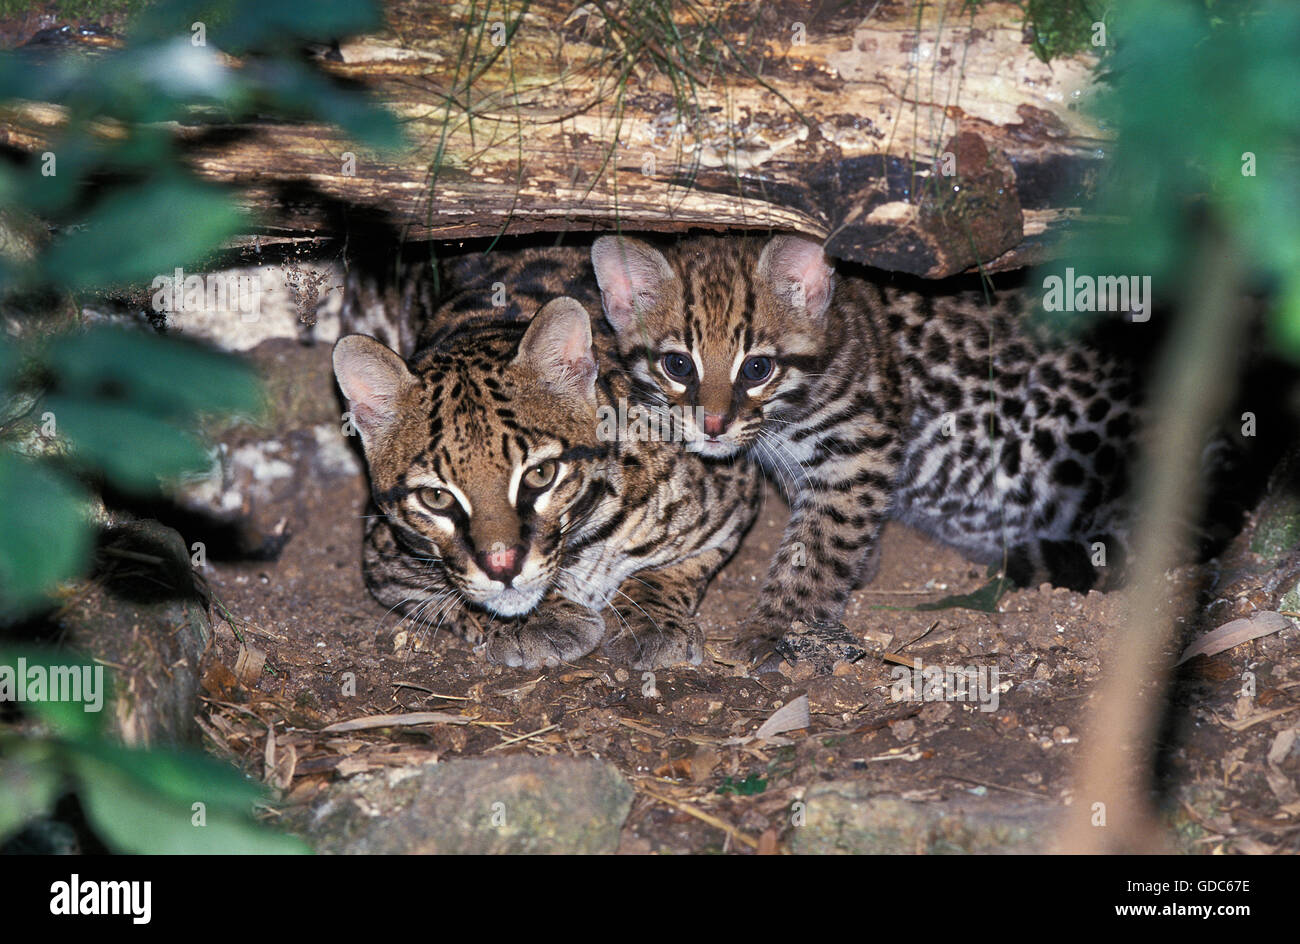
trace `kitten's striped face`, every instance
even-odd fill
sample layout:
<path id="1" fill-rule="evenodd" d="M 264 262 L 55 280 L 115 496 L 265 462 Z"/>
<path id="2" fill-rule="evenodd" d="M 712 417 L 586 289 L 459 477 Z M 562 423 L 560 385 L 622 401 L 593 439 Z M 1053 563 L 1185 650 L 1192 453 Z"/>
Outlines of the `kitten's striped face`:
<path id="1" fill-rule="evenodd" d="M 763 248 L 746 238 L 697 238 L 666 256 L 647 244 L 628 238 L 602 237 L 593 246 L 592 255 L 607 318 L 618 337 L 620 350 L 642 386 L 656 392 L 664 406 L 680 409 L 687 448 L 710 457 L 730 457 L 758 442 L 765 428 L 779 423 L 782 413 L 801 402 L 807 374 L 822 352 L 823 317 L 833 288 L 833 275 L 818 244 L 794 237 L 776 237 Z"/>
<path id="2" fill-rule="evenodd" d="M 511 617 L 530 612 L 554 584 L 563 561 L 564 538 L 603 496 L 594 389 L 595 370 L 588 315 L 576 301 L 561 298 L 538 312 L 521 339 L 518 325 L 501 324 L 453 335 L 446 347 L 425 351 L 408 367 L 397 355 L 375 340 L 355 334 L 340 340 L 335 352 L 335 371 L 362 436 L 376 501 L 414 557 L 426 559 L 431 571 L 471 601 L 500 616 Z"/>

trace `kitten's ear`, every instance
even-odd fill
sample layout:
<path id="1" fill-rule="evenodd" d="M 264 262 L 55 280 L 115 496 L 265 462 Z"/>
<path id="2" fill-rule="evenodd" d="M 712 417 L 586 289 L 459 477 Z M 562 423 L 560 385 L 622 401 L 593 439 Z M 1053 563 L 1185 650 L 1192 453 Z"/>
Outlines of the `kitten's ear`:
<path id="1" fill-rule="evenodd" d="M 379 341 L 367 336 L 353 334 L 339 339 L 334 348 L 332 358 L 335 375 L 367 449 L 396 420 L 402 393 L 416 381 L 400 356 Z"/>
<path id="2" fill-rule="evenodd" d="M 528 368 L 554 393 L 579 395 L 591 403 L 596 403 L 594 385 L 598 368 L 592 350 L 592 337 L 589 314 L 580 302 L 568 297 L 561 297 L 551 301 L 534 315 L 521 342 L 514 363 Z"/>
<path id="3" fill-rule="evenodd" d="M 812 318 L 821 318 L 829 305 L 834 287 L 834 271 L 820 244 L 799 236 L 777 236 L 768 242 L 761 255 L 758 265 L 758 274 L 784 302 L 805 310 Z"/>
<path id="4" fill-rule="evenodd" d="M 591 253 L 593 265 L 601 292 L 605 316 L 615 330 L 620 333 L 634 326 L 637 314 L 654 306 L 667 282 L 673 278 L 673 273 L 664 256 L 652 246 L 638 240 L 614 236 L 603 236 L 594 241 Z"/>

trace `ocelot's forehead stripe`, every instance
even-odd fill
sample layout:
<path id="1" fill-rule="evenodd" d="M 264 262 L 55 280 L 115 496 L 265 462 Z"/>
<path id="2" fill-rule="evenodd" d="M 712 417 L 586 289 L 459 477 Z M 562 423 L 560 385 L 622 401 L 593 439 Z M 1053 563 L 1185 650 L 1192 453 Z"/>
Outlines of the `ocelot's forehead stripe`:
<path id="1" fill-rule="evenodd" d="M 693 250 L 677 255 L 675 271 L 682 286 L 683 307 L 674 320 L 680 324 L 697 367 L 696 381 L 674 399 L 686 405 L 695 405 L 703 388 L 715 390 L 710 399 L 716 407 L 718 384 L 733 385 L 736 379 L 740 360 L 754 342 L 755 332 L 753 317 L 757 296 L 753 267 L 754 259 L 737 256 L 735 241 L 698 241 Z M 734 390 L 731 399 L 731 412 L 739 411 L 746 397 L 742 391 Z"/>

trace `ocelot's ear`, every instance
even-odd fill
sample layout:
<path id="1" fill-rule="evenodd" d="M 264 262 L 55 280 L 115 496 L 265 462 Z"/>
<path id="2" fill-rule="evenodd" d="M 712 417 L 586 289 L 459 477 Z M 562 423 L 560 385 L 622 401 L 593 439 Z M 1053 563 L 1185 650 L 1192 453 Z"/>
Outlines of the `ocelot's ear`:
<path id="1" fill-rule="evenodd" d="M 382 343 L 368 336 L 353 334 L 339 339 L 333 350 L 333 363 L 336 379 L 349 404 L 349 408 L 367 450 L 394 423 L 400 407 L 401 395 L 416 381 L 400 356 Z"/>
<path id="2" fill-rule="evenodd" d="M 768 284 L 780 299 L 796 308 L 805 310 L 811 318 L 820 319 L 829 305 L 834 287 L 834 270 L 819 243 L 799 236 L 777 236 L 768 242 L 761 255 L 758 265 L 758 277 Z"/>
<path id="3" fill-rule="evenodd" d="M 649 244 L 628 237 L 604 236 L 594 241 L 591 252 L 593 265 L 601 292 L 605 316 L 615 330 L 621 333 L 637 325 L 637 315 L 655 305 L 668 281 L 673 278 L 673 273 L 664 256 Z"/>
<path id="4" fill-rule="evenodd" d="M 589 314 L 580 302 L 568 297 L 560 297 L 546 304 L 534 315 L 522 340 L 514 363 L 528 368 L 545 387 L 558 394 L 580 396 L 595 406 L 596 401 L 594 385 L 597 374 L 597 366 L 592 349 L 592 337 Z"/>

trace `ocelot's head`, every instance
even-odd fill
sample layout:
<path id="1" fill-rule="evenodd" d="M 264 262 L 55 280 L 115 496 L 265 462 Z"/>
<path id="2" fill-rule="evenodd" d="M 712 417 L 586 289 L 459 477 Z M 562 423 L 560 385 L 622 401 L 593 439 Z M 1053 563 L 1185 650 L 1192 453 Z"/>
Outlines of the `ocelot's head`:
<path id="1" fill-rule="evenodd" d="M 417 353 L 409 364 L 382 343 L 361 334 L 340 338 L 333 352 L 334 371 L 365 449 L 374 497 L 410 558 L 429 566 L 431 588 L 449 582 L 469 600 L 505 618 L 529 612 L 555 582 L 568 532 L 579 526 L 604 493 L 603 448 L 597 437 L 596 364 L 588 312 L 575 300 L 561 297 L 545 305 L 528 324 L 501 322 L 469 326 Z"/>
<path id="2" fill-rule="evenodd" d="M 680 409 L 687 448 L 713 458 L 733 455 L 758 441 L 766 422 L 776 423 L 802 394 L 804 379 L 825 352 L 825 321 L 834 286 L 834 273 L 819 244 L 794 236 L 777 236 L 762 246 L 747 238 L 702 237 L 685 242 L 667 255 L 636 239 L 609 236 L 596 239 L 591 253 L 602 296 L 605 316 L 617 335 L 621 353 L 640 381 L 663 393 L 664 405 Z"/>

